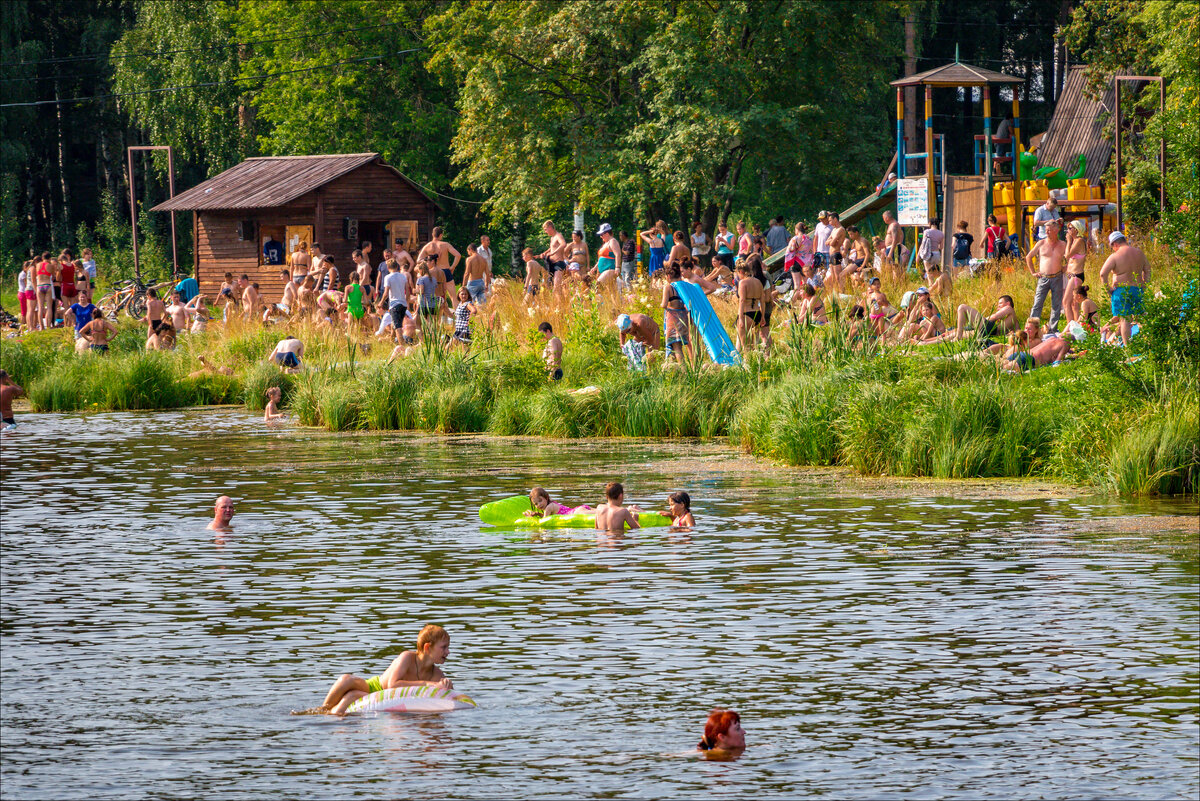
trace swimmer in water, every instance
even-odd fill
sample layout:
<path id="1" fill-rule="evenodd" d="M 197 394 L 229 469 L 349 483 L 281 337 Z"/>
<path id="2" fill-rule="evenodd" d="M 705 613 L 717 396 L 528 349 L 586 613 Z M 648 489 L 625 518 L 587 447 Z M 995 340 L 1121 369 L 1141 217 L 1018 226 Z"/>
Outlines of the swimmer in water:
<path id="1" fill-rule="evenodd" d="M 230 523 L 234 514 L 234 503 L 229 496 L 222 495 L 216 500 L 214 510 L 214 518 L 207 527 L 209 530 L 224 531 L 230 531 Z"/>
<path id="2" fill-rule="evenodd" d="M 595 529 L 612 533 L 624 533 L 626 523 L 631 530 L 640 528 L 635 512 L 637 508 L 628 508 L 623 505 L 624 497 L 623 484 L 616 482 L 610 482 L 606 487 L 605 491 L 607 502 L 596 511 Z"/>
<path id="3" fill-rule="evenodd" d="M 265 408 L 264 421 L 269 422 L 282 419 L 286 416 L 283 412 L 279 411 L 279 404 L 281 401 L 281 391 L 280 387 L 275 386 L 267 388 L 266 395 L 268 401 Z"/>
<path id="4" fill-rule="evenodd" d="M 544 488 L 536 486 L 530 491 L 530 501 L 534 508 L 524 513 L 528 517 L 546 517 L 554 515 L 567 515 L 579 511 L 590 511 L 594 508 L 585 504 L 575 507 L 569 507 L 551 500 L 547 492 Z"/>
<path id="5" fill-rule="evenodd" d="M 704 753 L 705 758 L 715 760 L 732 760 L 737 758 L 746 748 L 745 734 L 740 724 L 740 715 L 735 711 L 717 708 L 711 712 L 705 724 L 704 735 L 696 748 Z"/>
<path id="6" fill-rule="evenodd" d="M 1 427 L 6 430 L 16 425 L 12 407 L 12 400 L 25 394 L 23 388 L 12 381 L 6 370 L 0 370 L 0 415 L 2 419 Z"/>
<path id="7" fill-rule="evenodd" d="M 449 656 L 450 638 L 445 629 L 438 625 L 430 624 L 422 628 L 417 639 L 416 651 L 405 651 L 392 662 L 388 669 L 378 676 L 366 679 L 350 674 L 340 676 L 328 693 L 322 705 L 313 711 L 322 714 L 344 715 L 347 708 L 355 701 L 371 693 L 391 688 L 414 686 L 428 686 L 448 690 L 454 688 L 451 680 L 446 678 L 438 666 Z"/>
<path id="8" fill-rule="evenodd" d="M 671 526 L 679 528 L 690 528 L 695 526 L 695 519 L 690 509 L 690 495 L 684 491 L 677 491 L 670 494 L 668 498 L 669 505 L 667 515 L 673 518 Z"/>

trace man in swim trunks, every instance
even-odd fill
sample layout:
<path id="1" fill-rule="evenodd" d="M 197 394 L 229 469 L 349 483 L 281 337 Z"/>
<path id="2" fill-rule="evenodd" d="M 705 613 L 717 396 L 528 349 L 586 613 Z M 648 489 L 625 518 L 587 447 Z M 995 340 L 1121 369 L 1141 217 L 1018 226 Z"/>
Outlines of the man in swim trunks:
<path id="1" fill-rule="evenodd" d="M 737 345 L 739 352 L 745 352 L 747 334 L 760 331 L 763 318 L 763 284 L 751 274 L 745 262 L 740 262 L 736 268 L 737 279 L 738 313 L 736 323 Z"/>
<path id="2" fill-rule="evenodd" d="M 24 390 L 13 382 L 6 370 L 0 370 L 0 420 L 5 427 L 16 425 L 12 406 L 13 399 L 25 395 Z"/>
<path id="3" fill-rule="evenodd" d="M 430 257 L 430 268 L 433 269 L 435 265 L 443 270 L 443 280 L 446 287 L 442 292 L 449 308 L 453 308 L 456 295 L 453 277 L 453 273 L 462 257 L 458 250 L 450 244 L 442 240 L 443 228 L 439 226 L 431 230 L 432 240 L 422 247 L 418 255 L 418 261 L 423 257 Z M 437 255 L 436 263 L 431 257 Z"/>
<path id="4" fill-rule="evenodd" d="M 974 329 L 974 335 L 984 341 L 989 340 L 996 336 L 1005 335 L 1016 329 L 1017 323 L 1013 301 L 1010 295 L 1001 295 L 997 300 L 995 313 L 985 317 L 978 309 L 966 304 L 959 304 L 957 311 L 957 324 L 954 332 L 947 332 L 938 341 L 953 341 L 963 339 L 968 326 Z"/>
<path id="5" fill-rule="evenodd" d="M 492 282 L 491 268 L 487 260 L 479 252 L 479 248 L 470 243 L 467 247 L 468 254 L 464 267 L 464 284 L 474 304 L 481 304 L 485 301 Z"/>
<path id="6" fill-rule="evenodd" d="M 597 509 L 595 519 L 595 529 L 614 534 L 623 534 L 627 524 L 630 530 L 641 528 L 635 512 L 623 505 L 624 497 L 623 484 L 616 482 L 611 482 L 606 487 L 605 491 L 607 503 Z"/>
<path id="7" fill-rule="evenodd" d="M 554 334 L 552 326 L 549 322 L 543 322 L 538 326 L 538 330 L 546 340 L 546 344 L 543 350 L 542 357 L 545 363 L 547 372 L 551 380 L 557 382 L 563 378 L 563 372 L 561 366 L 561 362 L 563 351 L 563 342 Z"/>
<path id="8" fill-rule="evenodd" d="M 1100 271 L 1100 281 L 1106 282 L 1110 290 L 1112 315 L 1119 319 L 1119 332 L 1123 345 L 1128 346 L 1132 329 L 1131 317 L 1141 313 L 1143 286 L 1150 279 L 1150 267 L 1143 251 L 1129 244 L 1124 234 L 1118 230 L 1110 233 L 1109 242 L 1113 252 L 1106 260 Z"/>
<path id="9" fill-rule="evenodd" d="M 652 318 L 644 314 L 623 314 L 617 317 L 616 324 L 619 330 L 619 345 L 624 346 L 627 340 L 631 338 L 645 345 L 647 350 L 656 349 L 660 346 L 659 331 L 658 327 Z"/>
<path id="10" fill-rule="evenodd" d="M 438 666 L 444 663 L 449 654 L 450 638 L 445 629 L 438 625 L 430 624 L 423 627 L 418 635 L 416 650 L 405 651 L 392 662 L 388 669 L 378 676 L 366 679 L 350 674 L 343 674 L 330 689 L 323 704 L 315 711 L 340 715 L 355 701 L 371 693 L 393 688 L 413 686 L 428 686 L 448 690 L 453 688 L 453 682 L 446 677 Z"/>
<path id="11" fill-rule="evenodd" d="M 1032 247 L 1026 257 L 1027 268 L 1030 274 L 1038 278 L 1033 304 L 1030 313 L 1031 317 L 1040 317 L 1047 293 L 1051 296 L 1051 315 L 1048 328 L 1056 330 L 1062 311 L 1062 301 L 1064 292 L 1062 276 L 1066 244 L 1058 235 L 1062 220 L 1055 219 L 1046 222 L 1046 236 Z M 1036 273 L 1033 267 L 1033 261 L 1036 256 L 1039 260 L 1039 267 Z"/>
<path id="12" fill-rule="evenodd" d="M 538 255 L 538 259 L 544 259 L 555 289 L 561 285 L 563 272 L 568 268 L 565 258 L 568 250 L 568 245 L 565 238 L 555 227 L 552 221 L 548 220 L 543 223 L 543 231 L 549 238 L 549 246 L 543 253 Z"/>
<path id="13" fill-rule="evenodd" d="M 901 267 L 900 263 L 901 247 L 903 240 L 903 232 L 893 213 L 889 210 L 884 210 L 882 217 L 887 227 L 883 243 L 883 258 L 885 266 L 889 265 L 893 280 L 898 280 L 901 276 Z"/>
<path id="14" fill-rule="evenodd" d="M 207 530 L 226 531 L 230 530 L 230 523 L 234 513 L 234 504 L 232 500 L 229 496 L 223 495 L 216 500 L 214 510 L 214 517 L 207 527 Z"/>
<path id="15" fill-rule="evenodd" d="M 273 351 L 267 358 L 267 362 L 274 362 L 282 368 L 283 372 L 294 373 L 299 371 L 304 351 L 304 344 L 297 338 L 289 334 L 276 345 Z"/>
<path id="16" fill-rule="evenodd" d="M 146 294 L 147 298 L 147 313 L 146 317 L 149 329 L 148 334 L 153 335 L 157 335 L 166 324 L 165 318 L 165 304 L 158 296 L 157 290 L 152 288 L 147 290 Z"/>

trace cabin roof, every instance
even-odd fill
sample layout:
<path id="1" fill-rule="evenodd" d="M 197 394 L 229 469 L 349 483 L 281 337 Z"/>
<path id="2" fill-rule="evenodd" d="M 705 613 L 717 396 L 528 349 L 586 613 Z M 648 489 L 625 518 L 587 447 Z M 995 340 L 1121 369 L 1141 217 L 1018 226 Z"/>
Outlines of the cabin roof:
<path id="1" fill-rule="evenodd" d="M 937 87 L 959 87 L 1013 84 L 1024 83 L 1023 79 L 992 70 L 974 66 L 956 61 L 916 74 L 892 81 L 890 85 L 898 87 L 925 85 Z"/>
<path id="2" fill-rule="evenodd" d="M 397 170 L 384 162 L 377 153 L 259 157 L 251 158 L 154 207 L 151 211 L 205 211 L 262 209 L 282 206 L 367 164 L 378 163 L 388 168 L 433 205 L 437 205 L 420 187 Z"/>

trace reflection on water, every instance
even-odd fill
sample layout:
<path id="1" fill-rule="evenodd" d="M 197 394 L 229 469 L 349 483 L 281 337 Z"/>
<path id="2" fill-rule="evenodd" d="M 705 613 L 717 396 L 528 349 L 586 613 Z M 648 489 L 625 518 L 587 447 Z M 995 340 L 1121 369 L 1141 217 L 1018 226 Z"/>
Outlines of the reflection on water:
<path id="1" fill-rule="evenodd" d="M 617 442 L 595 444 L 330 434 L 267 426 L 238 410 L 80 416 L 31 415 L 2 443 L 1 776 L 4 798 L 100 798 L 137 795 L 322 797 L 746 796 L 1195 797 L 1198 791 L 1196 544 L 1146 534 L 1095 533 L 1086 522 L 1100 515 L 1180 513 L 1195 505 L 1046 497 L 1028 500 L 895 497 L 848 488 L 837 475 L 733 468 L 725 447 Z M 481 708 L 441 716 L 293 717 L 287 712 L 317 704 L 339 672 L 374 675 L 432 620 L 446 625 L 454 638 L 446 672 Z M 657 509 L 673 489 L 689 490 L 699 524 L 694 532 L 640 531 L 617 537 L 585 530 L 506 532 L 480 528 L 477 505 L 543 484 L 568 504 L 595 502 L 609 479 L 625 481 L 628 501 Z M 684 758 L 714 705 L 740 710 L 751 747 L 735 764 Z M 225 492 L 238 502 L 231 532 L 206 531 L 214 499 Z"/>

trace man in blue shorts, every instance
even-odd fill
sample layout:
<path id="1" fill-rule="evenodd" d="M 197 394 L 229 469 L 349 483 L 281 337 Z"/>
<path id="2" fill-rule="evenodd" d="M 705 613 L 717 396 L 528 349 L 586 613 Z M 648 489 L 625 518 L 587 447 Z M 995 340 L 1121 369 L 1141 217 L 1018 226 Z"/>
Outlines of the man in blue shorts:
<path id="1" fill-rule="evenodd" d="M 1113 252 L 1106 260 L 1100 271 L 1100 279 L 1110 288 L 1112 316 L 1119 318 L 1119 327 L 1122 344 L 1128 346 L 1132 331 L 1132 317 L 1142 312 L 1143 285 L 1150 279 L 1150 267 L 1143 251 L 1129 244 L 1124 234 L 1118 230 L 1110 233 L 1109 242 Z"/>

